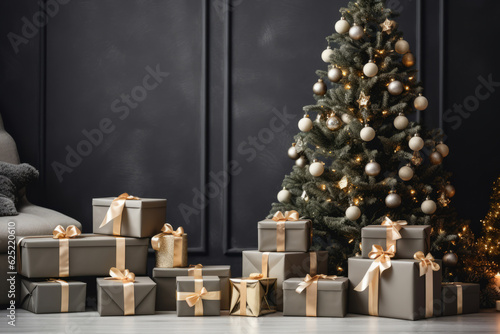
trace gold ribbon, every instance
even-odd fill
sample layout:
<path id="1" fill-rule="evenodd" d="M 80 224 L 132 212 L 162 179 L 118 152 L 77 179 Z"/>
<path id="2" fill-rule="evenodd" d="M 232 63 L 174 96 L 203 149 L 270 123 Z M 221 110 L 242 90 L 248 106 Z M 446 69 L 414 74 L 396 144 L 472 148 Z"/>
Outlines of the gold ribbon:
<path id="1" fill-rule="evenodd" d="M 270 252 L 263 252 L 262 255 L 262 259 L 261 268 L 263 277 L 261 278 L 267 278 L 269 274 L 268 270 L 268 266 L 269 256 Z"/>
<path id="2" fill-rule="evenodd" d="M 425 316 L 428 318 L 433 316 L 433 271 L 438 271 L 440 268 L 439 264 L 436 263 L 434 257 L 429 253 L 425 256 L 423 252 L 419 251 L 414 254 L 414 259 L 419 261 L 420 277 L 425 275 L 425 284 L 426 312 Z"/>
<path id="3" fill-rule="evenodd" d="M 369 254 L 369 258 L 374 260 L 361 281 L 353 290 L 360 292 L 363 291 L 367 288 L 369 288 L 368 303 L 368 314 L 374 316 L 378 316 L 378 300 L 379 276 L 386 270 L 392 266 L 391 259 L 395 254 L 394 246 L 391 246 L 389 250 L 384 251 L 382 247 L 378 245 L 373 245 L 372 250 Z"/>
<path id="4" fill-rule="evenodd" d="M 246 316 L 247 295 L 247 283 L 245 280 L 241 280 L 240 283 L 240 307 L 239 312 L 240 316 Z"/>
<path id="5" fill-rule="evenodd" d="M 310 252 L 310 275 L 314 275 L 313 276 L 317 274 L 317 263 L 318 265 L 317 257 L 317 253 L 315 252 Z"/>
<path id="6" fill-rule="evenodd" d="M 75 225 L 70 225 L 65 229 L 62 225 L 58 225 L 53 231 L 53 239 L 59 239 L 59 277 L 69 277 L 69 238 L 75 238 L 82 233 Z"/>
<path id="7" fill-rule="evenodd" d="M 198 264 L 194 265 L 190 265 L 188 271 L 188 276 L 192 276 L 196 279 L 200 279 L 202 278 L 203 268 L 202 270 L 203 266 L 202 264 Z"/>
<path id="8" fill-rule="evenodd" d="M 401 230 L 402 226 L 408 225 L 406 221 L 401 220 L 394 222 L 389 218 L 387 216 L 384 221 L 381 225 L 387 227 L 386 232 L 386 249 L 389 249 L 393 245 L 396 253 L 396 240 L 398 240 L 402 238 L 402 237 L 399 231 Z"/>
<path id="9" fill-rule="evenodd" d="M 173 236 L 174 240 L 173 267 L 182 267 L 182 253 L 183 241 L 182 237 L 184 234 L 184 230 L 182 227 L 178 227 L 177 230 L 174 230 L 171 224 L 166 223 L 163 226 L 160 233 L 152 237 L 151 242 L 153 250 L 160 251 L 160 238 L 167 236 Z"/>
<path id="10" fill-rule="evenodd" d="M 118 268 L 112 267 L 109 272 L 110 276 L 103 279 L 108 280 L 118 280 L 123 283 L 124 305 L 124 315 L 135 315 L 135 301 L 134 290 L 135 274 L 131 272 L 127 269 L 123 270 L 119 270 Z"/>
<path id="11" fill-rule="evenodd" d="M 458 284 L 456 284 L 457 290 L 457 315 L 462 314 L 463 312 L 463 290 L 462 285 Z"/>
<path id="12" fill-rule="evenodd" d="M 281 211 L 277 211 L 271 219 L 277 222 L 277 236 L 276 240 L 277 244 L 277 252 L 285 252 L 285 221 L 297 221 L 299 218 L 299 213 L 294 210 L 290 211 L 286 211 L 284 215 Z"/>
<path id="13" fill-rule="evenodd" d="M 203 300 L 220 300 L 221 296 L 221 291 L 210 291 L 209 293 L 203 285 L 203 279 L 199 279 L 195 278 L 194 283 L 195 287 L 194 288 L 195 292 L 177 292 L 177 301 L 186 301 L 189 307 L 194 307 L 195 316 L 203 316 L 204 313 L 203 308 Z"/>
<path id="14" fill-rule="evenodd" d="M 66 281 L 59 279 L 55 279 L 51 278 L 47 280 L 48 282 L 59 283 L 61 286 L 61 304 L 60 313 L 64 313 L 68 312 L 69 308 L 69 285 Z"/>
<path id="15" fill-rule="evenodd" d="M 297 288 L 296 287 L 296 292 L 300 294 L 306 289 L 306 316 L 311 317 L 317 317 L 317 305 L 318 285 L 318 281 L 321 279 L 335 280 L 338 277 L 334 275 L 332 276 L 328 276 L 323 274 L 319 275 L 311 276 L 307 274 L 304 280 L 300 282 Z"/>
<path id="16" fill-rule="evenodd" d="M 127 200 L 140 200 L 140 198 L 132 196 L 127 193 L 123 193 L 116 198 L 114 198 L 99 228 L 101 228 L 106 225 L 113 220 L 113 235 L 120 235 L 121 233 L 122 214 Z"/>
<path id="17" fill-rule="evenodd" d="M 116 237 L 116 260 L 115 258 L 116 264 L 116 268 L 120 270 L 125 270 L 126 252 L 126 239 L 123 237 Z"/>

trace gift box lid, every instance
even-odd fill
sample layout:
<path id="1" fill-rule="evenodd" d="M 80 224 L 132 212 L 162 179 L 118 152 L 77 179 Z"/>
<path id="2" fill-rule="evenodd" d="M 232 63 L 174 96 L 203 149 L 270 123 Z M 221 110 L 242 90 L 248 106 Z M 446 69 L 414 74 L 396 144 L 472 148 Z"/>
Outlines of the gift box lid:
<path id="1" fill-rule="evenodd" d="M 320 279 L 318 282 L 318 290 L 329 291 L 338 291 L 347 290 L 348 284 L 348 277 L 338 277 L 334 280 L 324 279 Z M 304 278 L 300 278 L 292 278 L 288 279 L 283 282 L 283 290 L 294 290 L 298 287 L 299 283 L 303 282 Z"/>
<path id="2" fill-rule="evenodd" d="M 403 239 L 420 239 L 430 235 L 431 229 L 431 225 L 406 225 L 408 226 L 403 226 L 399 232 Z M 370 225 L 362 228 L 361 232 L 362 238 L 380 238 L 385 239 L 387 227 L 382 225 Z"/>
<path id="3" fill-rule="evenodd" d="M 192 282 L 195 278 L 191 276 L 178 276 L 176 279 L 176 281 L 180 283 L 183 282 Z M 220 280 L 221 279 L 217 276 L 203 276 L 202 278 L 204 282 L 219 282 Z"/>
<path id="4" fill-rule="evenodd" d="M 253 279 L 246 277 L 242 277 L 244 278 L 230 278 L 230 281 L 234 283 L 240 283 L 241 281 L 245 281 L 249 283 L 253 283 L 263 281 L 277 281 L 277 278 L 269 278 Z"/>
<path id="5" fill-rule="evenodd" d="M 167 277 L 188 276 L 189 268 L 153 268 L 153 278 Z M 201 268 L 203 269 L 202 274 L 207 276 L 230 277 L 230 265 L 208 265 Z"/>
<path id="6" fill-rule="evenodd" d="M 22 285 L 21 289 L 26 290 L 27 293 L 32 293 L 36 288 L 44 286 L 54 287 L 60 289 L 61 285 L 59 283 L 55 282 L 51 282 L 46 279 L 21 279 L 21 283 Z M 68 284 L 68 285 L 86 287 L 87 284 L 83 282 L 64 279 Z"/>
<path id="7" fill-rule="evenodd" d="M 116 237 L 103 235 L 87 234 L 81 234 L 80 236 L 70 239 L 70 247 L 116 247 Z M 27 248 L 47 248 L 58 247 L 59 243 L 59 239 L 55 239 L 48 235 L 49 236 L 43 237 L 30 238 L 22 237 L 16 237 L 18 243 L 21 238 L 20 246 Z M 126 246 L 148 246 L 149 242 L 149 238 L 137 238 L 123 237 L 126 241 Z"/>
<path id="8" fill-rule="evenodd" d="M 312 224 L 311 220 L 305 219 L 300 219 L 302 220 L 294 221 L 286 221 L 285 224 L 285 229 L 294 230 L 299 230 L 303 229 L 310 228 Z M 271 219 L 265 219 L 267 220 L 259 221 L 258 224 L 258 229 L 271 229 L 276 230 L 276 228 L 277 222 Z"/>
<path id="9" fill-rule="evenodd" d="M 166 199 L 145 198 L 141 198 L 138 200 L 127 200 L 125 203 L 125 207 L 132 208 L 143 208 L 162 207 L 166 207 Z M 114 199 L 115 197 L 107 197 L 105 198 L 96 198 L 92 199 L 92 206 L 102 206 L 109 207 Z"/>
<path id="10" fill-rule="evenodd" d="M 450 282 L 442 282 L 442 290 L 449 290 L 453 292 L 454 293 L 456 293 L 456 286 L 461 284 L 462 288 L 462 294 L 465 295 L 475 295 L 479 296 L 480 289 L 480 285 L 475 283 Z"/>

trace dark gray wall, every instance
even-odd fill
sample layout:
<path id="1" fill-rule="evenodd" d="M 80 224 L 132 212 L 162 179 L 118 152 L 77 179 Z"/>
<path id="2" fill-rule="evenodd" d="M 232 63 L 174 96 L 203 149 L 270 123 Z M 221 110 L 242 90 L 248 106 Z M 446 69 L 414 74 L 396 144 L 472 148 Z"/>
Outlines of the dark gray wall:
<path id="1" fill-rule="evenodd" d="M 0 110 L 9 131 L 17 141 L 22 160 L 31 163 L 41 170 L 41 181 L 29 191 L 33 201 L 73 216 L 82 222 L 85 232 L 91 232 L 91 198 L 117 195 L 125 191 L 138 196 L 168 198 L 168 219 L 174 226 L 183 225 L 189 234 L 190 263 L 231 263 L 237 275 L 240 270 L 240 250 L 257 247 L 256 222 L 267 214 L 285 174 L 290 171 L 293 162 L 285 155 L 297 130 L 296 123 L 302 115 L 301 107 L 312 102 L 311 86 L 316 79 L 314 70 L 326 67 L 319 57 L 325 46 L 324 37 L 332 32 L 340 8 L 347 0 L 232 0 L 227 7 L 224 0 L 201 1 L 139 0 L 118 1 L 65 0 L 48 23 L 15 53 L 7 37 L 9 31 L 21 35 L 24 16 L 30 21 L 39 8 L 35 1 L 8 1 L 0 3 L 1 62 L 0 67 Z M 496 18 L 500 5 L 495 1 L 389 0 L 389 4 L 403 13 L 398 20 L 418 59 L 431 108 L 415 116 L 430 127 L 442 127 L 447 134 L 452 153 L 445 164 L 455 175 L 453 179 L 458 191 L 455 202 L 462 217 L 469 218 L 477 225 L 486 212 L 491 183 L 499 173 L 495 146 L 498 142 L 496 128 L 500 117 L 496 111 L 500 94 L 494 92 L 487 98 L 459 125 L 454 112 L 446 110 L 467 100 L 472 104 L 481 76 L 500 81 L 498 57 L 492 36 L 497 33 Z M 67 164 L 68 147 L 85 153 L 80 162 L 73 157 L 71 170 L 58 177 L 53 163 Z M 158 66 L 165 73 L 158 84 L 145 76 Z M 95 143 L 88 146 L 84 131 L 92 132 Z M 106 131 L 102 137 L 93 130 L 102 126 Z"/>

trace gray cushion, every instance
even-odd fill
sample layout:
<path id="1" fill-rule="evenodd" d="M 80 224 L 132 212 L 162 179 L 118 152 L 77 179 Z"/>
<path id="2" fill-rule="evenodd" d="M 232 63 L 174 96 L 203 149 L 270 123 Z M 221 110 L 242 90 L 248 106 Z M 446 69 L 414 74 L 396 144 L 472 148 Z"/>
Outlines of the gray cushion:
<path id="1" fill-rule="evenodd" d="M 9 163 L 18 164 L 20 161 L 19 156 L 17 150 L 16 144 L 12 137 L 4 130 L 3 123 L 1 116 L 0 117 L 0 161 L 4 161 Z"/>
<path id="2" fill-rule="evenodd" d="M 56 211 L 34 205 L 27 202 L 25 202 L 18 208 L 19 215 L 11 217 L 0 217 L 0 254 L 7 252 L 8 222 L 12 221 L 16 223 L 16 236 L 47 235 L 51 235 L 54 228 L 58 225 L 66 227 L 70 225 L 74 225 L 81 229 L 81 224 L 77 221 L 67 216 Z"/>

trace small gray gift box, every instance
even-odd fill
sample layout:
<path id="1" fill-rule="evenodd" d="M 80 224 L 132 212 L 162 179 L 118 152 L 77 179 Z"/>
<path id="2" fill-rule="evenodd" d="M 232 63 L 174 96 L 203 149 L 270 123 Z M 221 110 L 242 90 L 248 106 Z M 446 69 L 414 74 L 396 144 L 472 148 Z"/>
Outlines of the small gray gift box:
<path id="1" fill-rule="evenodd" d="M 166 220 L 166 199 L 141 198 L 137 200 L 126 200 L 122 213 L 119 236 L 123 236 L 142 238 L 151 237 L 159 232 Z M 109 208 L 114 199 L 112 196 L 105 198 L 95 198 L 92 200 L 93 210 L 93 233 L 100 234 L 113 235 L 113 220 L 101 227 L 100 226 L 105 218 Z"/>
<path id="2" fill-rule="evenodd" d="M 348 277 L 338 277 L 333 280 L 329 279 L 318 279 L 317 284 L 316 298 L 317 302 L 316 305 L 312 307 L 315 311 L 317 317 L 345 317 L 347 310 Z M 314 292 L 308 288 L 299 293 L 296 290 L 300 283 L 305 280 L 302 278 L 290 278 L 283 282 L 283 314 L 286 316 L 307 316 L 307 302 L 306 304 L 307 295 Z"/>
<path id="3" fill-rule="evenodd" d="M 441 295 L 442 309 L 442 315 L 447 316 L 463 314 L 475 313 L 479 312 L 480 304 L 480 284 L 453 282 L 455 283 L 442 283 Z"/>
<path id="4" fill-rule="evenodd" d="M 271 219 L 266 219 L 258 223 L 258 250 L 262 252 L 274 252 L 278 251 L 297 252 L 307 252 L 309 249 L 311 244 L 312 230 L 312 223 L 309 219 L 304 219 L 293 221 L 278 222 Z M 277 239 L 278 233 L 283 233 L 282 234 L 284 241 L 284 249 L 279 251 Z M 280 232 L 278 230 L 278 224 L 283 224 L 283 230 Z"/>
<path id="5" fill-rule="evenodd" d="M 397 240 L 396 241 L 396 251 L 394 259 L 412 259 L 414 254 L 419 251 L 421 251 L 426 254 L 430 251 L 430 242 L 431 226 L 427 225 L 404 225 L 399 231 L 402 238 Z M 372 249 L 372 245 L 381 245 L 384 249 L 388 249 L 387 244 L 387 231 L 390 227 L 379 225 L 370 225 L 361 229 L 362 243 L 362 257 L 367 259 L 369 253 Z"/>
<path id="6" fill-rule="evenodd" d="M 124 283 L 119 280 L 106 280 L 103 278 L 97 278 L 97 307 L 98 313 L 102 316 L 121 316 L 125 315 Z M 135 277 L 135 281 L 133 284 L 133 315 L 151 315 L 155 313 L 156 283 L 152 281 L 149 277 Z"/>
<path id="7" fill-rule="evenodd" d="M 201 279 L 187 276 L 182 276 L 176 278 L 177 290 L 177 316 L 220 316 L 220 279 L 216 276 L 203 276 Z M 196 294 L 196 302 L 191 305 L 189 304 L 187 299 Z"/>
<path id="8" fill-rule="evenodd" d="M 73 312 L 85 312 L 86 292 L 86 283 L 77 281 L 46 280 L 34 279 L 21 279 L 20 291 L 21 297 L 21 308 L 22 308 L 34 313 L 50 313 Z"/>
<path id="9" fill-rule="evenodd" d="M 176 311 L 176 278 L 182 276 L 190 276 L 194 275 L 194 268 L 153 268 L 153 279 L 157 284 L 157 288 L 156 311 Z M 220 280 L 220 287 L 221 295 L 220 306 L 222 310 L 228 310 L 230 301 L 230 284 L 229 279 L 231 276 L 230 266 L 226 265 L 208 265 L 201 268 L 202 276 L 218 276 Z"/>

